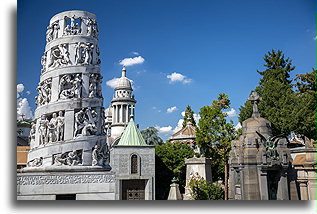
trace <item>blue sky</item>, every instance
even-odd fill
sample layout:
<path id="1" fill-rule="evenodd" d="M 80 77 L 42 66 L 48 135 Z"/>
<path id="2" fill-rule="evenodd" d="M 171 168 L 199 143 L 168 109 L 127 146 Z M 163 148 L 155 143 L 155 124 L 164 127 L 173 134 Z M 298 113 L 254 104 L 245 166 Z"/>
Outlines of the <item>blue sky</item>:
<path id="1" fill-rule="evenodd" d="M 310 72 L 315 65 L 315 35 L 315 20 L 316 2 L 311 0 L 265 0 L 261 1 L 247 0 L 236 1 L 186 0 L 111 1 L 83 0 L 69 1 L 54 0 L 54 4 L 50 4 L 46 1 L 34 0 L 18 0 L 17 57 L 18 61 L 17 74 L 17 84 L 23 84 L 24 90 L 19 93 L 20 98 L 26 98 L 32 110 L 36 108 L 35 101 L 36 89 L 40 76 L 41 65 L 40 61 L 45 47 L 45 34 L 50 18 L 57 13 L 67 10 L 85 10 L 96 14 L 99 27 L 99 43 L 102 65 L 104 105 L 108 107 L 114 90 L 105 83 L 110 80 L 121 75 L 121 69 L 120 60 L 141 56 L 145 62 L 127 67 L 127 76 L 134 81 L 134 93 L 137 100 L 136 111 L 136 122 L 140 125 L 140 129 L 144 129 L 150 126 L 157 126 L 166 131 L 171 130 L 160 135 L 165 139 L 172 134 L 179 121 L 182 117 L 181 112 L 185 110 L 187 105 L 191 105 L 195 113 L 199 113 L 199 109 L 205 105 L 210 105 L 219 93 L 227 93 L 231 101 L 231 106 L 238 114 L 238 109 L 246 100 L 251 90 L 257 86 L 260 76 L 255 70 L 263 70 L 263 55 L 273 48 L 282 50 L 287 57 L 291 58 L 296 68 L 292 73 L 293 78 L 295 74 Z M 167 76 L 182 80 L 172 82 Z M 168 114 L 167 109 L 174 107 L 177 109 Z M 230 118 L 237 124 L 237 115 Z M 171 76 L 174 72 L 178 74 Z"/>

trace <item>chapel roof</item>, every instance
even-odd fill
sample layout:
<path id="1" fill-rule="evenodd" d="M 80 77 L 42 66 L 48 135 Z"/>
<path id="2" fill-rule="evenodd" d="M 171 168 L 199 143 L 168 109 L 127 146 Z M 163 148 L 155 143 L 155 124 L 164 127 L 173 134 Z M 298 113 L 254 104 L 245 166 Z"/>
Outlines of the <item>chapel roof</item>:
<path id="1" fill-rule="evenodd" d="M 188 122 L 185 127 L 180 130 L 172 135 L 169 139 L 169 140 L 184 139 L 192 138 L 196 138 L 196 127 L 194 126 L 189 122 Z"/>
<path id="2" fill-rule="evenodd" d="M 133 119 L 133 117 L 131 117 L 130 121 L 124 131 L 122 135 L 120 140 L 116 146 L 148 146 L 142 136 Z"/>

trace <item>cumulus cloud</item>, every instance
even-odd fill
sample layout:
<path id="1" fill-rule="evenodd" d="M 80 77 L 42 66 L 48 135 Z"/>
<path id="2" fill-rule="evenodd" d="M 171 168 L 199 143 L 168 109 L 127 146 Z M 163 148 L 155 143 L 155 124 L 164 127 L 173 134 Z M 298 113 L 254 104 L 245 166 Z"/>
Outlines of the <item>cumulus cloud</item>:
<path id="1" fill-rule="evenodd" d="M 114 89 L 116 87 L 118 83 L 118 80 L 121 78 L 114 78 L 112 79 L 107 81 L 106 84 L 108 86 Z M 129 78 L 130 83 L 131 82 L 133 90 L 134 89 L 135 89 L 133 80 L 130 80 Z"/>
<path id="2" fill-rule="evenodd" d="M 21 94 L 24 90 L 25 88 L 23 84 L 17 84 L 17 120 L 21 120 L 23 116 L 24 119 L 30 119 L 34 116 L 33 115 L 31 108 L 27 99 L 28 98 L 21 98 Z M 27 92 L 28 96 L 30 93 L 28 90 Z"/>
<path id="3" fill-rule="evenodd" d="M 157 129 L 160 134 L 164 134 L 165 136 L 169 135 L 172 131 L 172 126 L 161 127 L 159 126 L 155 126 L 156 130 Z"/>
<path id="4" fill-rule="evenodd" d="M 224 113 L 226 113 L 228 117 L 233 117 L 237 116 L 237 113 L 235 109 L 233 108 L 232 108 L 228 111 Z"/>
<path id="5" fill-rule="evenodd" d="M 24 90 L 24 85 L 22 84 L 17 84 L 17 98 L 21 97 L 20 96 L 20 92 L 21 94 Z"/>
<path id="6" fill-rule="evenodd" d="M 23 116 L 24 119 L 30 119 L 34 116 L 33 115 L 31 108 L 27 99 L 28 98 L 19 98 L 17 101 L 17 120 L 21 120 Z"/>
<path id="7" fill-rule="evenodd" d="M 169 80 L 170 83 L 181 82 L 184 84 L 187 84 L 191 82 L 192 80 L 183 75 L 179 73 L 174 72 L 171 74 L 166 76 Z"/>
<path id="8" fill-rule="evenodd" d="M 241 127 L 242 129 L 242 126 L 240 122 L 233 128 L 236 130 L 240 129 Z"/>
<path id="9" fill-rule="evenodd" d="M 177 108 L 178 107 L 175 106 L 171 107 L 167 109 L 167 113 L 171 113 L 177 110 Z"/>
<path id="10" fill-rule="evenodd" d="M 146 60 L 141 56 L 136 56 L 138 57 L 130 58 L 126 58 L 122 60 L 121 60 L 119 64 L 127 67 L 130 66 L 132 66 L 137 64 L 141 64 Z"/>

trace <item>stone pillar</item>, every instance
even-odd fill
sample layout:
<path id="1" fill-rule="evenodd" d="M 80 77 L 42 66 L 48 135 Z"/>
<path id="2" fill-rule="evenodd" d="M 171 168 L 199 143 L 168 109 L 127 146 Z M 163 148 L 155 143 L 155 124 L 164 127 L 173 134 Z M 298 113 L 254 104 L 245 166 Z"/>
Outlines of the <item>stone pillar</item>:
<path id="1" fill-rule="evenodd" d="M 52 87 L 51 102 L 54 102 L 58 100 L 59 96 L 59 77 L 57 76 L 58 77 L 53 77 L 52 80 Z"/>
<path id="2" fill-rule="evenodd" d="M 278 183 L 277 200 L 289 200 L 288 185 L 286 172 L 284 170 L 281 172 L 281 176 L 280 179 Z"/>
<path id="3" fill-rule="evenodd" d="M 307 187 L 307 183 L 305 182 L 300 181 L 300 185 L 298 186 L 300 186 L 300 190 L 301 200 L 309 200 Z"/>
<path id="4" fill-rule="evenodd" d="M 268 193 L 267 175 L 267 170 L 263 170 L 259 169 L 259 182 L 260 194 L 261 200 L 269 200 Z"/>
<path id="5" fill-rule="evenodd" d="M 65 117 L 64 115 L 65 121 L 64 130 L 64 141 L 73 139 L 74 137 L 75 116 L 74 110 L 66 110 L 65 113 Z"/>
<path id="6" fill-rule="evenodd" d="M 179 188 L 179 184 L 175 183 L 172 183 L 170 186 L 170 188 L 169 195 L 167 200 L 182 200 L 182 198 Z"/>

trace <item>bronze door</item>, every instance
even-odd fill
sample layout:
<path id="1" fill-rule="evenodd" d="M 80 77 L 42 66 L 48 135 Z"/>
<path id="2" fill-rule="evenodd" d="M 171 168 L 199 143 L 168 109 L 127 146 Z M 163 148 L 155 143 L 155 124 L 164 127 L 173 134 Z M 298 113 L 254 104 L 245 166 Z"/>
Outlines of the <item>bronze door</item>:
<path id="1" fill-rule="evenodd" d="M 136 179 L 132 180 L 122 180 L 122 200 L 145 200 L 145 180 L 141 180 Z"/>

